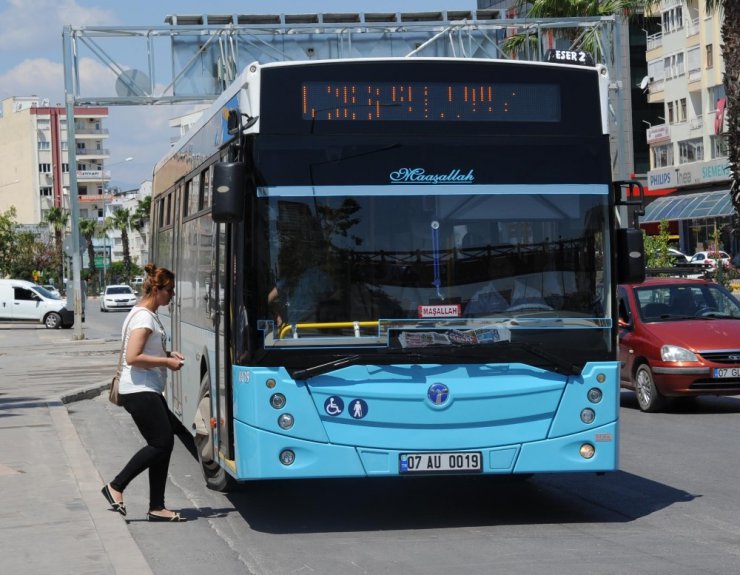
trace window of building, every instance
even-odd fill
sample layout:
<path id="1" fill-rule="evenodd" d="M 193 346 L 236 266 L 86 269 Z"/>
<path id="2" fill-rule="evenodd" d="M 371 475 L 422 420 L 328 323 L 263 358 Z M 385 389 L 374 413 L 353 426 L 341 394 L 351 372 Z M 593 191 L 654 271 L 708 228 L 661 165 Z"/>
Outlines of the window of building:
<path id="1" fill-rule="evenodd" d="M 49 163 L 39 163 L 39 172 L 42 173 L 51 173 L 51 164 Z"/>
<path id="2" fill-rule="evenodd" d="M 62 169 L 63 173 L 69 173 L 69 164 L 67 163 L 63 163 L 62 165 Z"/>
<path id="3" fill-rule="evenodd" d="M 668 123 L 671 124 L 675 123 L 673 102 L 667 102 L 666 107 L 667 105 L 667 115 Z"/>
<path id="4" fill-rule="evenodd" d="M 712 69 L 713 67 L 713 45 L 709 43 L 706 47 L 706 68 L 708 69 Z"/>
<path id="5" fill-rule="evenodd" d="M 679 142 L 679 163 L 682 164 L 700 161 L 704 160 L 703 139 L 701 138 L 696 138 Z"/>
<path id="6" fill-rule="evenodd" d="M 40 187 L 40 196 L 44 197 L 48 197 L 52 196 L 52 189 L 51 187 L 47 187 L 43 186 L 45 187 Z"/>
<path id="7" fill-rule="evenodd" d="M 727 134 L 711 135 L 710 138 L 712 148 L 711 155 L 712 159 L 719 158 L 728 157 L 729 153 L 728 148 L 728 143 Z"/>
<path id="8" fill-rule="evenodd" d="M 682 6 L 678 5 L 667 10 L 662 13 L 662 26 L 664 34 L 671 33 L 683 29 L 683 13 Z"/>
<path id="9" fill-rule="evenodd" d="M 50 149 L 50 142 L 46 141 L 43 141 L 39 140 L 38 143 L 38 150 L 41 151 L 49 151 Z"/>
<path id="10" fill-rule="evenodd" d="M 653 169 L 668 167 L 674 165 L 673 152 L 673 146 L 670 142 L 666 144 L 652 147 L 651 151 L 653 159 Z"/>
<path id="11" fill-rule="evenodd" d="M 687 119 L 687 98 L 681 98 L 678 103 L 679 104 L 677 109 L 678 111 L 678 122 L 685 122 Z"/>
<path id="12" fill-rule="evenodd" d="M 724 98 L 726 94 L 725 89 L 723 84 L 722 84 L 708 88 L 708 102 L 710 109 L 707 111 L 710 113 L 716 112 L 718 99 Z"/>

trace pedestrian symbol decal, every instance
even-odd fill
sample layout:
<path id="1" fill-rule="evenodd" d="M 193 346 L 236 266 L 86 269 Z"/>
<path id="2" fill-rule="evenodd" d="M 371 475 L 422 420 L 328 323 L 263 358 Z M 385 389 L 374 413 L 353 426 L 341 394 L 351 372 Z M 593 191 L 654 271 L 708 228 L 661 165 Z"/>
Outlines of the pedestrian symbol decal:
<path id="1" fill-rule="evenodd" d="M 367 415 L 368 409 L 367 403 L 361 399 L 354 399 L 350 401 L 348 410 L 350 415 L 355 419 L 362 419 Z"/>
<path id="2" fill-rule="evenodd" d="M 344 408 L 344 404 L 341 398 L 337 396 L 331 396 L 325 400 L 324 404 L 324 408 L 326 413 L 331 416 L 338 416 L 343 412 Z"/>

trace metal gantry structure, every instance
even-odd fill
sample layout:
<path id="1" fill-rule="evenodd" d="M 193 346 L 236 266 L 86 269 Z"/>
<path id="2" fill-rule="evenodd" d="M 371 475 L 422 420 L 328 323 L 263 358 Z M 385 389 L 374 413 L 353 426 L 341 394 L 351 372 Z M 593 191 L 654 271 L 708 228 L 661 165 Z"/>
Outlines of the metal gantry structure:
<path id="1" fill-rule="evenodd" d="M 625 180 L 632 169 L 628 40 L 626 20 L 614 16 L 552 19 L 507 18 L 504 9 L 415 12 L 195 15 L 169 15 L 162 26 L 65 26 L 63 32 L 64 73 L 69 165 L 76 166 L 74 116 L 74 106 L 103 106 L 177 105 L 212 102 L 253 60 L 261 62 L 384 57 L 439 57 L 509 59 L 504 42 L 514 34 L 526 39 L 515 57 L 519 59 L 541 60 L 547 48 L 567 49 L 576 46 L 587 33 L 596 38 L 597 60 L 608 68 L 611 80 L 610 100 L 613 170 L 615 178 Z M 75 339 L 82 339 L 80 286 L 81 266 L 76 169 L 69 170 L 73 261 Z M 82 74 L 84 60 L 92 59 L 110 71 L 109 84 Z"/>

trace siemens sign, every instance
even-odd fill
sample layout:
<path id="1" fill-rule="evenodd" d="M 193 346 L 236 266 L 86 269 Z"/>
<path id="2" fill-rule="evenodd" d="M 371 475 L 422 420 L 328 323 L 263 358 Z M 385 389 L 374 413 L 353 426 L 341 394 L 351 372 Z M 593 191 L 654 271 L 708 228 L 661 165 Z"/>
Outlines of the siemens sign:
<path id="1" fill-rule="evenodd" d="M 712 182 L 730 180 L 730 170 L 726 158 L 709 162 L 700 162 L 680 165 L 677 169 L 673 167 L 648 172 L 648 187 L 655 190 L 682 186 L 699 185 Z"/>

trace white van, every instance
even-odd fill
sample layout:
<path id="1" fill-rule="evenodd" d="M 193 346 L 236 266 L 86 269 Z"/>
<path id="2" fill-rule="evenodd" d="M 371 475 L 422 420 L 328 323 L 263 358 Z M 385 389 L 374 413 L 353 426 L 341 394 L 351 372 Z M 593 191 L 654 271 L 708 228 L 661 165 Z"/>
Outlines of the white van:
<path id="1" fill-rule="evenodd" d="M 16 322 L 29 321 L 43 323 L 49 328 L 71 328 L 74 322 L 74 313 L 65 307 L 66 301 L 56 298 L 44 288 L 29 281 L 9 279 L 0 279 L 0 321 L 9 321 Z"/>

